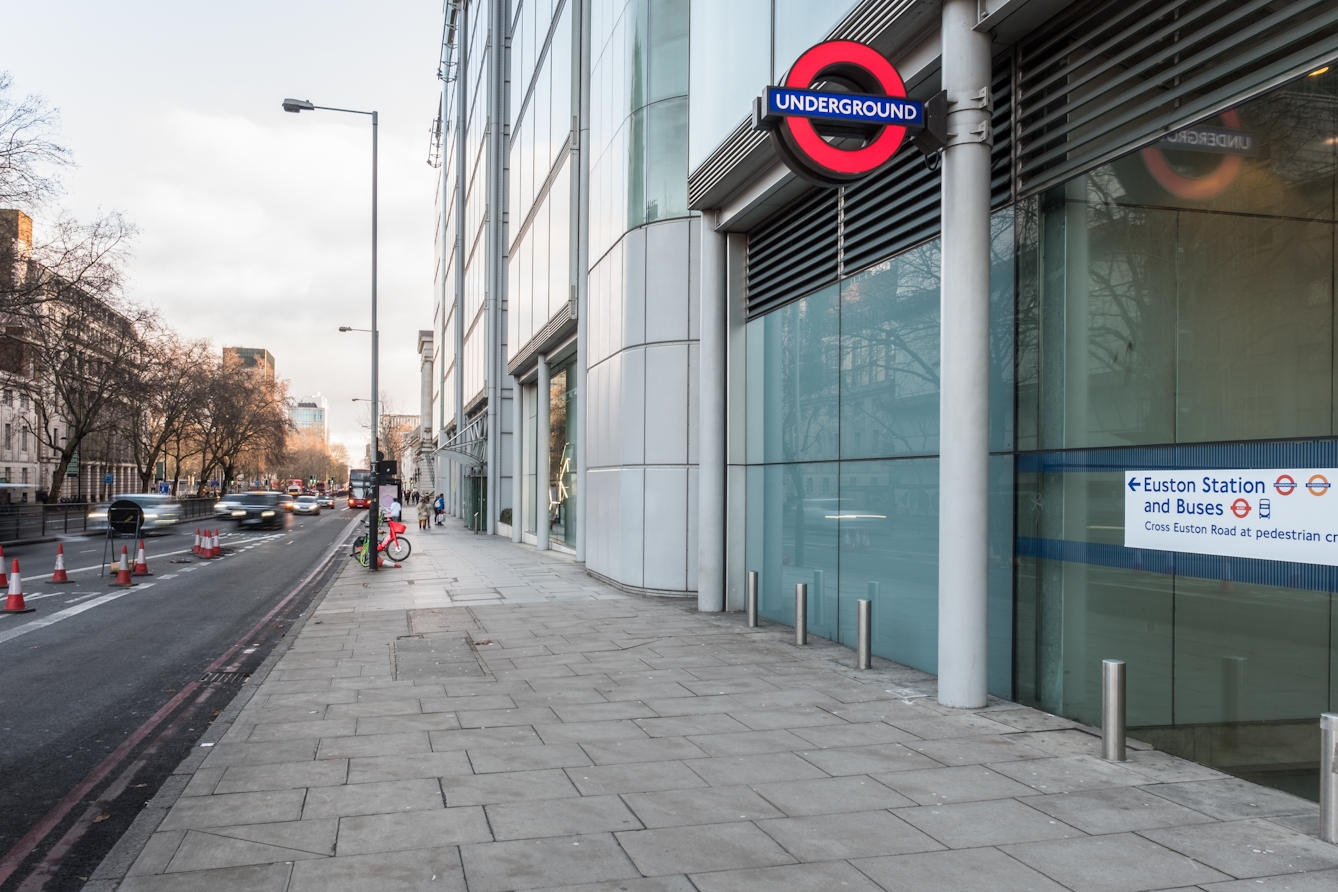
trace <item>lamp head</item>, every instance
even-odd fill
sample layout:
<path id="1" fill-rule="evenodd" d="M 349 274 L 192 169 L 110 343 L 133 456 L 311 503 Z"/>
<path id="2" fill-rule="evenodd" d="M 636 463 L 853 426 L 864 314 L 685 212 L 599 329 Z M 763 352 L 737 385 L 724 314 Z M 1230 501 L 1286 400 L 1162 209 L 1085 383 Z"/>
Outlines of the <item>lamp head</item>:
<path id="1" fill-rule="evenodd" d="M 307 100 L 300 100 L 287 98 L 283 100 L 282 107 L 285 112 L 297 113 L 304 110 L 315 110 L 314 104 Z"/>
<path id="2" fill-rule="evenodd" d="M 354 330 L 348 326 L 341 326 L 337 329 L 341 332 L 348 332 Z"/>

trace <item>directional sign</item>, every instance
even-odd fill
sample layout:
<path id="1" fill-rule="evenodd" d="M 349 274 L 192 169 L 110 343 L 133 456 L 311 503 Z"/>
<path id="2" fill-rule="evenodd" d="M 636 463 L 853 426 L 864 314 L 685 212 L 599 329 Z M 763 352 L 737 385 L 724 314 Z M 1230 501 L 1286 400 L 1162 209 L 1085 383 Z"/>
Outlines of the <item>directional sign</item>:
<path id="1" fill-rule="evenodd" d="M 1338 479 L 1338 469 L 1290 469 L 1226 469 L 1199 471 L 1125 471 L 1124 545 L 1130 547 L 1338 566 L 1338 495 L 1329 492 Z"/>

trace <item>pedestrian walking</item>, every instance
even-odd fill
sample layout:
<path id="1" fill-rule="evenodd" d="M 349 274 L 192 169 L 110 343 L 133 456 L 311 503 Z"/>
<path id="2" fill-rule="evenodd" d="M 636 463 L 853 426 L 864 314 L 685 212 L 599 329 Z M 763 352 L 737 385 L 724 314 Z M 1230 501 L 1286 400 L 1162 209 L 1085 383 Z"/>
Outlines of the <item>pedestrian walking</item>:
<path id="1" fill-rule="evenodd" d="M 432 505 L 429 497 L 421 498 L 418 503 L 417 511 L 420 530 L 428 530 L 432 512 Z"/>
<path id="2" fill-rule="evenodd" d="M 442 525 L 442 519 L 445 509 L 444 498 L 444 494 L 438 494 L 433 505 L 435 513 L 435 519 L 436 525 Z"/>
<path id="3" fill-rule="evenodd" d="M 397 522 L 402 522 L 402 505 L 398 498 L 393 498 L 390 509 L 390 518 Z"/>

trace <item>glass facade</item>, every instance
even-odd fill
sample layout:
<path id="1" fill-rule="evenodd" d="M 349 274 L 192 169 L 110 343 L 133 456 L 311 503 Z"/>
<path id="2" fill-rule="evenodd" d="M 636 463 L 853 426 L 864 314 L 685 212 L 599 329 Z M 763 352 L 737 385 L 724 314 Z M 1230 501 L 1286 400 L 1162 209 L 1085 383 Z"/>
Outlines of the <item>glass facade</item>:
<path id="1" fill-rule="evenodd" d="M 1328 73 L 1307 77 L 1204 123 L 1223 131 L 1248 134 L 1255 142 L 1230 152 L 1184 150 L 1182 142 L 1154 144 L 1023 203 L 1018 209 L 1018 437 L 1017 494 L 1017 694 L 1023 701 L 1091 723 L 1098 722 L 1100 659 L 1128 661 L 1132 733 L 1175 753 L 1314 796 L 1315 715 L 1334 707 L 1334 580 L 1330 568 L 1123 548 L 1124 469 L 1334 466 L 1334 333 L 1335 147 L 1338 143 L 1338 79 Z"/>
<path id="2" fill-rule="evenodd" d="M 874 599 L 874 653 L 933 673 L 937 661 L 938 411 L 940 253 L 935 239 L 749 322 L 747 328 L 747 564 L 759 570 L 762 615 L 792 624 L 794 583 L 809 584 L 809 627 L 812 633 L 850 644 L 855 640 L 855 600 Z M 1011 695 L 1012 555 L 1012 476 L 1013 214 L 1010 208 L 993 217 L 991 447 L 1003 453 L 992 460 L 990 629 L 991 641 L 990 690 L 1001 696 Z"/>
<path id="3" fill-rule="evenodd" d="M 990 412 L 989 690 L 1089 724 L 1099 724 L 1101 659 L 1127 661 L 1130 733 L 1161 748 L 1245 777 L 1315 797 L 1316 714 L 1338 706 L 1337 568 L 1124 548 L 1124 470 L 1338 466 L 1335 400 L 1335 242 L 1338 237 L 1338 75 L 1323 69 L 1196 126 L 1235 142 L 1190 149 L 1191 136 L 1172 136 L 994 214 Z M 792 624 L 794 583 L 809 585 L 809 628 L 818 635 L 853 644 L 855 600 L 874 601 L 873 652 L 931 673 L 937 669 L 939 246 L 935 239 L 746 323 L 746 563 L 761 575 L 761 612 Z"/>
<path id="4" fill-rule="evenodd" d="M 778 83 L 798 55 L 823 39 L 856 4 L 855 0 L 730 0 L 726 2 L 699 2 L 693 5 L 691 22 L 692 68 L 690 141 L 687 154 L 690 168 L 697 168 L 715 148 L 745 120 L 754 98 L 760 96 L 765 85 Z"/>
<path id="5" fill-rule="evenodd" d="M 689 0 L 592 0 L 591 17 L 593 56 L 591 83 L 590 257 L 593 266 L 628 230 L 644 224 L 687 214 L 688 48 Z"/>
<path id="6" fill-rule="evenodd" d="M 551 539 L 571 547 L 575 546 L 575 515 L 577 490 L 575 425 L 570 422 L 575 418 L 576 389 L 575 391 L 574 359 L 553 370 L 550 378 L 549 457 L 547 505 L 547 518 Z"/>

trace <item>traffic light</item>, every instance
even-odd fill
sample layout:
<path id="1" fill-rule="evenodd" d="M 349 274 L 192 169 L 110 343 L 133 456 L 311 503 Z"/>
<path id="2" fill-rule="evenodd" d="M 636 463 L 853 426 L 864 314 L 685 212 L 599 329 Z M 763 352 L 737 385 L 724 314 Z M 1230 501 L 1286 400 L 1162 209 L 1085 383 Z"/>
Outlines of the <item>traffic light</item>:
<path id="1" fill-rule="evenodd" d="M 383 460 L 375 463 L 374 468 L 377 485 L 393 484 L 395 478 L 398 473 L 398 463 L 394 460 Z"/>

